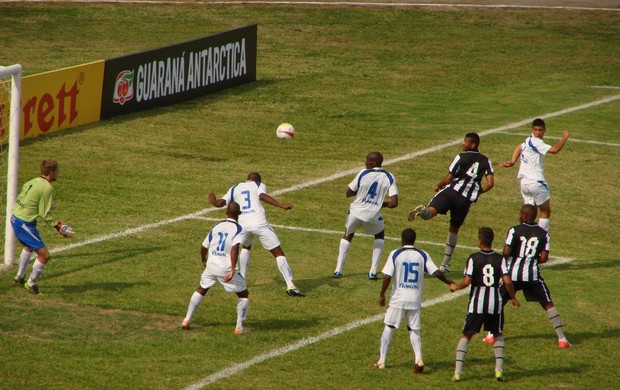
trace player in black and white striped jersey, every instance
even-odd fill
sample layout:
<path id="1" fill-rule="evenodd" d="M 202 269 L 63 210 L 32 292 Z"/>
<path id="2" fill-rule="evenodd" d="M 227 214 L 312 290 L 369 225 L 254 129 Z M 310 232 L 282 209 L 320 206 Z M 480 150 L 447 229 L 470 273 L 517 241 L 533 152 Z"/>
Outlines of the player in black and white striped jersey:
<path id="1" fill-rule="evenodd" d="M 563 331 L 563 325 L 558 311 L 551 298 L 550 292 L 540 273 L 538 265 L 547 262 L 549 255 L 549 236 L 547 231 L 536 224 L 537 210 L 535 205 L 526 204 L 521 207 L 519 217 L 520 225 L 513 226 L 509 231 L 506 238 L 503 254 L 508 261 L 510 274 L 516 292 L 522 290 L 527 302 L 538 302 L 546 312 L 553 326 L 558 338 L 558 347 L 563 348 L 570 348 L 571 344 L 566 338 Z M 490 342 L 488 335 L 484 342 Z M 507 296 L 506 292 L 502 291 L 503 297 Z"/>
<path id="2" fill-rule="evenodd" d="M 495 376 L 498 381 L 504 381 L 503 375 L 504 351 L 504 340 L 502 335 L 503 321 L 503 308 L 504 300 L 499 288 L 503 284 L 514 307 L 518 308 L 520 304 L 516 298 L 514 289 L 508 271 L 508 267 L 504 257 L 492 249 L 494 234 L 492 229 L 487 227 L 479 228 L 478 243 L 480 251 L 470 255 L 467 260 L 463 278 L 457 286 L 450 288 L 452 292 L 465 288 L 471 285 L 469 297 L 468 310 L 461 337 L 457 346 L 455 371 L 453 381 L 461 380 L 462 370 L 469 343 L 474 335 L 480 332 L 482 326 L 495 336 L 494 341 L 494 349 L 496 365 L 495 370 Z"/>
<path id="3" fill-rule="evenodd" d="M 462 152 L 455 157 L 449 167 L 447 175 L 437 184 L 435 190 L 436 194 L 431 200 L 427 206 L 421 205 L 410 211 L 407 218 L 411 221 L 418 215 L 425 220 L 431 219 L 438 214 L 445 214 L 450 210 L 450 219 L 449 234 L 446 242 L 444 258 L 440 270 L 445 273 L 450 271 L 450 261 L 458 240 L 458 233 L 467 216 L 472 203 L 475 203 L 480 195 L 492 189 L 494 185 L 494 173 L 490 159 L 479 152 L 480 138 L 477 133 L 467 133 L 462 144 Z M 485 185 L 481 184 L 483 176 L 485 180 Z"/>

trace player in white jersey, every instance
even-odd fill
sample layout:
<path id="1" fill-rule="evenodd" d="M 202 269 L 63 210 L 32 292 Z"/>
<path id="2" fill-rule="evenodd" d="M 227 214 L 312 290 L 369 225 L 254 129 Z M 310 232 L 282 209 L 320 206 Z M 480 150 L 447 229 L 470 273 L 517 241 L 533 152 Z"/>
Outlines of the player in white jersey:
<path id="1" fill-rule="evenodd" d="M 422 354 L 420 330 L 420 313 L 424 283 L 424 272 L 436 277 L 452 287 L 456 287 L 453 281 L 447 279 L 434 263 L 429 254 L 422 250 L 414 247 L 416 233 L 413 229 L 407 228 L 402 231 L 401 238 L 402 247 L 391 252 L 382 271 L 385 276 L 383 280 L 379 300 L 379 305 L 384 308 L 386 301 L 385 294 L 391 283 L 392 286 L 391 295 L 384 320 L 385 325 L 380 342 L 380 358 L 374 365 L 381 369 L 385 368 L 385 361 L 394 330 L 398 328 L 403 316 L 406 316 L 410 339 L 415 355 L 413 373 L 422 373 L 424 368 Z"/>
<path id="2" fill-rule="evenodd" d="M 260 201 L 289 211 L 293 205 L 281 203 L 267 194 L 266 186 L 262 183 L 260 173 L 253 172 L 248 175 L 247 180 L 231 187 L 222 199 L 217 199 L 216 195 L 212 192 L 208 194 L 210 203 L 217 207 L 221 207 L 234 201 L 241 205 L 241 214 L 239 218 L 239 224 L 254 237 L 258 237 L 263 247 L 271 252 L 277 262 L 278 268 L 287 285 L 287 295 L 295 297 L 301 297 L 305 295 L 294 285 L 293 275 L 276 233 L 267 221 L 265 211 Z M 239 269 L 241 274 L 245 279 L 250 260 L 250 252 L 253 242 L 253 238 L 248 245 L 244 245 L 241 251 L 239 259 Z"/>
<path id="3" fill-rule="evenodd" d="M 237 259 L 240 245 L 249 241 L 249 236 L 237 222 L 240 213 L 240 205 L 235 202 L 229 202 L 226 212 L 227 219 L 216 224 L 206 237 L 201 246 L 201 260 L 206 269 L 202 274 L 199 286 L 191 297 L 187 313 L 182 323 L 182 329 L 189 330 L 195 312 L 209 289 L 218 282 L 229 292 L 234 292 L 238 295 L 237 312 L 237 321 L 234 334 L 239 335 L 248 332 L 242 325 L 246 317 L 249 304 L 248 293 L 245 280 L 236 270 Z"/>
<path id="4" fill-rule="evenodd" d="M 382 207 L 393 208 L 398 207 L 398 191 L 395 178 L 390 172 L 381 168 L 383 157 L 380 152 L 371 152 L 366 156 L 365 163 L 366 168 L 360 171 L 348 186 L 346 193 L 347 198 L 355 196 L 355 200 L 351 204 L 348 212 L 344 235 L 340 241 L 339 250 L 334 278 L 342 277 L 343 269 L 351 242 L 357 229 L 362 226 L 367 233 L 374 235 L 373 249 L 370 270 L 368 276 L 369 280 L 377 280 L 377 271 L 384 245 L 384 221 L 380 211 Z M 389 201 L 383 201 L 387 194 Z"/>
<path id="5" fill-rule="evenodd" d="M 514 166 L 518 158 L 520 158 L 520 166 L 517 178 L 520 182 L 521 193 L 523 198 L 524 204 L 532 204 L 537 206 L 540 211 L 540 217 L 538 223 L 543 229 L 548 230 L 551 211 L 550 202 L 550 191 L 544 176 L 544 158 L 547 153 L 556 154 L 561 151 L 570 137 L 570 132 L 564 129 L 561 139 L 553 146 L 546 144 L 543 140 L 546 130 L 544 119 L 536 118 L 532 124 L 532 133 L 523 143 L 518 145 L 514 150 L 511 160 L 501 164 L 501 166 L 506 168 Z"/>

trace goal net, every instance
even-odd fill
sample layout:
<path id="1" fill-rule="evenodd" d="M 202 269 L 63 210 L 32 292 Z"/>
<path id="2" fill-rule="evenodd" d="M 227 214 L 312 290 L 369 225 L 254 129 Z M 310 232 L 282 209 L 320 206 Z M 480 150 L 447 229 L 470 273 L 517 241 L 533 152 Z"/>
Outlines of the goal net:
<path id="1" fill-rule="evenodd" d="M 11 210 L 17 196 L 19 147 L 20 137 L 20 122 L 21 80 L 22 66 L 17 64 L 5 67 L 0 66 L 0 173 L 0 184 L 0 199 L 2 199 L 2 210 L 5 210 L 5 218 L 0 218 L 1 227 L 4 234 L 4 246 L 3 262 L 5 266 L 10 266 L 14 263 L 15 251 L 15 236 L 10 223 Z"/>

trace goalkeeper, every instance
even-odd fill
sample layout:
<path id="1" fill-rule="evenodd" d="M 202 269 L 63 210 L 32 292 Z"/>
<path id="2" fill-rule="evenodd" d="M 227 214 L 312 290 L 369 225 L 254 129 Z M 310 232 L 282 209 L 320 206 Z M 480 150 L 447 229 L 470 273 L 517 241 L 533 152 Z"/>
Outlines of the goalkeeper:
<path id="1" fill-rule="evenodd" d="M 31 294 L 39 294 L 37 281 L 50 257 L 49 252 L 37 229 L 37 218 L 41 218 L 47 225 L 54 228 L 67 239 L 75 234 L 70 227 L 64 225 L 60 222 L 55 222 L 50 213 L 52 208 L 53 188 L 51 183 L 58 179 L 58 163 L 54 160 L 44 160 L 41 164 L 41 176 L 33 179 L 24 184 L 12 210 L 11 224 L 17 238 L 24 247 L 19 259 L 19 268 L 14 283 L 22 284 Z M 27 282 L 25 278 L 25 271 L 33 251 L 37 254 L 30 277 Z"/>

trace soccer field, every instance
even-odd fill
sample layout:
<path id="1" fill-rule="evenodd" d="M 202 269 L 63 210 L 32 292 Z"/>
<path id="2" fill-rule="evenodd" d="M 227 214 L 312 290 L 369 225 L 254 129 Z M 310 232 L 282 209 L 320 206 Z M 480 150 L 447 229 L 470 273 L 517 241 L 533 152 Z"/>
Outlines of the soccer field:
<path id="1" fill-rule="evenodd" d="M 428 251 L 437 264 L 441 262 L 449 217 L 407 223 L 408 209 L 428 200 L 459 149 L 464 134 L 473 130 L 482 135 L 480 150 L 494 163 L 496 187 L 478 200 L 461 230 L 449 277 L 458 280 L 466 256 L 475 250 L 478 227 L 489 226 L 495 229 L 497 250 L 508 228 L 517 223 L 521 202 L 515 169 L 498 167 L 528 135 L 532 118 L 546 118 L 548 144 L 569 128 L 572 136 L 562 153 L 546 157 L 546 175 L 552 192 L 551 261 L 542 271 L 573 347 L 562 351 L 544 311 L 534 302 L 507 312 L 505 377 L 510 388 L 616 388 L 620 380 L 616 367 L 620 357 L 620 293 L 611 284 L 619 278 L 620 192 L 614 172 L 620 156 L 620 12 L 565 10 L 266 6 L 63 4 L 0 4 L 1 64 L 21 63 L 28 75 L 181 42 L 254 23 L 258 25 L 257 82 L 177 105 L 118 117 L 23 143 L 20 152 L 20 184 L 36 175 L 43 157 L 60 161 L 60 177 L 55 184 L 58 218 L 74 227 L 77 236 L 69 242 L 50 230 L 40 229 L 53 255 L 38 285 L 43 295 L 33 296 L 13 283 L 14 269 L 0 273 L 0 388 L 181 389 L 206 387 L 223 389 L 338 388 L 355 389 L 445 387 L 479 388 L 495 384 L 493 350 L 476 336 L 471 343 L 462 383 L 451 384 L 456 348 L 468 302 L 465 294 L 450 294 L 444 283 L 428 278 L 421 324 L 425 367 L 424 375 L 412 375 L 413 356 L 404 324 L 395 334 L 384 371 L 372 367 L 378 356 L 384 309 L 377 305 L 380 283 L 367 280 L 373 238 L 358 233 L 353 241 L 342 279 L 332 277 L 349 202 L 344 191 L 370 151 L 381 151 L 398 184 L 400 207 L 382 211 L 386 221 L 386 242 L 382 264 L 406 226 L 418 232 L 418 246 Z M 191 332 L 178 329 L 201 274 L 199 246 L 212 225 L 225 217 L 223 210 L 211 208 L 206 196 L 211 190 L 220 195 L 252 171 L 259 171 L 271 195 L 294 206 L 289 212 L 265 205 L 304 298 L 289 298 L 273 257 L 256 243 L 248 275 L 250 305 L 246 324 L 253 332 L 234 337 L 236 297 L 217 286 L 210 290 L 195 316 Z M 281 122 L 292 122 L 298 133 L 292 142 L 278 141 L 274 131 Z"/>

